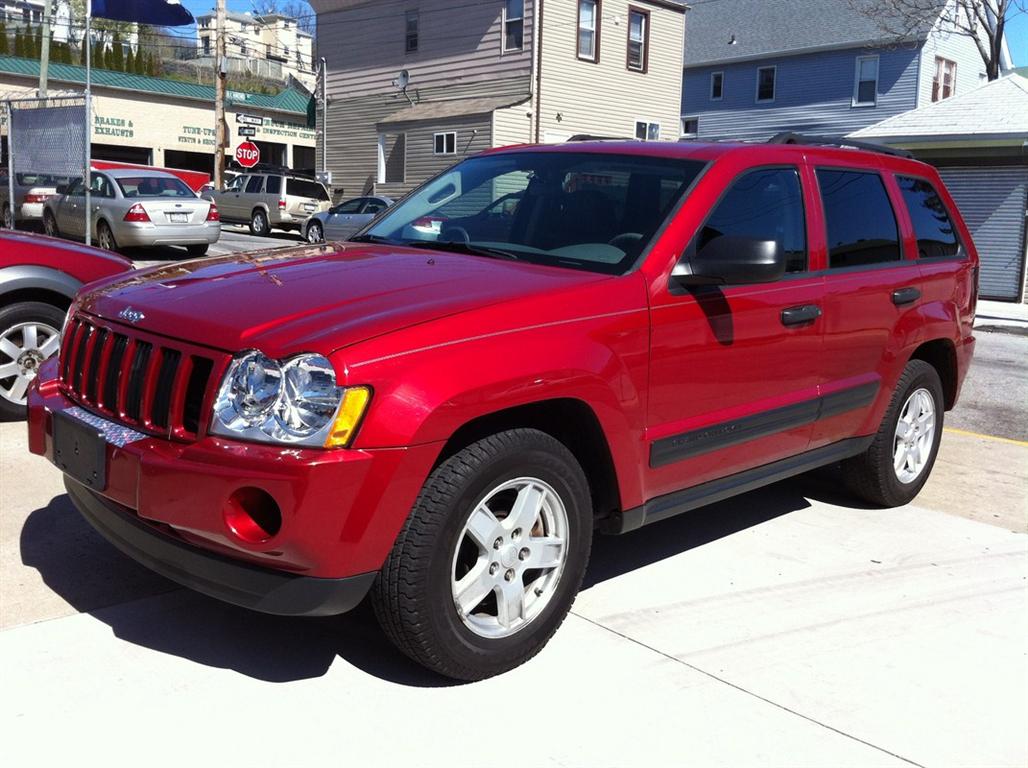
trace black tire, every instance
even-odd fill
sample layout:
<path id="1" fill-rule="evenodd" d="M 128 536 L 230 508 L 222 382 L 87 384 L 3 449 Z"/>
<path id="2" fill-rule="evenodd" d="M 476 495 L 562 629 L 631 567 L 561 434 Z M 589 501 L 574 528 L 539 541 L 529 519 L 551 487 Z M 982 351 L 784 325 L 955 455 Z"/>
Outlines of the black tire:
<path id="1" fill-rule="evenodd" d="M 495 434 L 471 444 L 441 464 L 428 478 L 372 589 L 372 604 L 381 627 L 394 645 L 413 660 L 444 676 L 464 680 L 477 680 L 508 671 L 533 657 L 557 630 L 574 602 L 588 563 L 593 527 L 590 491 L 583 470 L 566 446 L 543 432 L 530 429 L 516 429 Z M 490 491 L 506 481 L 527 476 L 544 481 L 555 491 L 567 512 L 566 559 L 549 601 L 533 619 L 507 638 L 487 638 L 473 632 L 459 616 L 452 594 L 451 580 L 455 551 L 470 513 Z"/>
<path id="2" fill-rule="evenodd" d="M 865 452 L 842 463 L 843 479 L 850 492 L 871 503 L 884 507 L 902 506 L 915 498 L 930 476 L 940 446 L 944 417 L 944 397 L 940 378 L 935 368 L 925 361 L 915 359 L 908 363 L 898 381 L 888 408 L 871 445 Z M 896 429 L 904 404 L 917 389 L 925 389 L 932 398 L 935 414 L 934 435 L 927 462 L 914 481 L 906 483 L 900 481 L 893 463 Z"/>
<path id="3" fill-rule="evenodd" d="M 44 233 L 52 237 L 60 237 L 60 233 L 55 216 L 51 211 L 46 210 L 43 217 Z"/>
<path id="4" fill-rule="evenodd" d="M 2 211 L 2 228 L 12 230 L 16 228 L 12 207 L 5 204 Z"/>
<path id="5" fill-rule="evenodd" d="M 324 242 L 324 236 L 323 227 L 316 221 L 314 221 L 309 224 L 304 235 L 306 241 L 313 244 Z"/>
<path id="6" fill-rule="evenodd" d="M 197 244 L 195 245 L 190 245 L 186 246 L 187 253 L 191 257 L 202 257 L 206 255 L 209 249 L 209 244 Z"/>
<path id="7" fill-rule="evenodd" d="M 96 231 L 97 235 L 97 246 L 105 250 L 113 252 L 117 252 L 118 246 L 112 230 L 107 222 L 101 221 L 97 223 Z"/>
<path id="8" fill-rule="evenodd" d="M 29 301 L 12 304 L 0 310 L 0 336 L 5 335 L 8 330 L 20 324 L 33 322 L 46 325 L 60 332 L 66 312 L 57 306 L 41 302 Z M 5 421 L 23 420 L 26 416 L 26 408 L 24 403 L 15 403 L 3 393 L 9 391 L 12 379 L 0 379 L 0 420 Z M 10 361 L 6 354 L 0 352 L 0 365 L 7 365 Z"/>
<path id="9" fill-rule="evenodd" d="M 252 212 L 249 226 L 251 234 L 256 236 L 265 237 L 269 235 L 271 230 L 267 212 L 259 207 Z"/>

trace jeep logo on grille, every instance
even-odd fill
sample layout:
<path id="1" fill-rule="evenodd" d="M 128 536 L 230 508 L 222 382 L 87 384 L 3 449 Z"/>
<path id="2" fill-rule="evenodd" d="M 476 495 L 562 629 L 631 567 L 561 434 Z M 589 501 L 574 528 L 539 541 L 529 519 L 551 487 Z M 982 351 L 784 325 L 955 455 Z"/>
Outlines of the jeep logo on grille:
<path id="1" fill-rule="evenodd" d="M 123 308 L 118 314 L 118 317 L 131 323 L 135 324 L 144 319 L 145 317 L 144 313 L 134 309 L 130 306 Z"/>

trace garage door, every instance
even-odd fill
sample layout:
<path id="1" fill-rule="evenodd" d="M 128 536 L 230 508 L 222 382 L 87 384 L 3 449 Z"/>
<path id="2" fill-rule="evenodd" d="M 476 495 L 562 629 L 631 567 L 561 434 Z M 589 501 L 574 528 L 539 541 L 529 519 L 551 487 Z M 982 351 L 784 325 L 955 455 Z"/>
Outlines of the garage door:
<path id="1" fill-rule="evenodd" d="M 1028 167 L 1006 167 L 1001 168 L 940 168 L 939 172 L 955 201 L 971 233 L 981 260 L 980 293 L 983 298 L 1019 300 L 1025 265 L 1025 214 L 1028 201 Z"/>

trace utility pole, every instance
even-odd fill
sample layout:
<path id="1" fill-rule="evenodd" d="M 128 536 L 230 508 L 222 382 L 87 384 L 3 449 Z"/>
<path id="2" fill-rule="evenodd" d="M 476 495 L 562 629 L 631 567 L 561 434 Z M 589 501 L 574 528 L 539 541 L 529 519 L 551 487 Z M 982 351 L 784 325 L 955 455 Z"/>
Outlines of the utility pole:
<path id="1" fill-rule="evenodd" d="M 229 144 L 227 125 L 225 119 L 226 78 L 227 70 L 225 32 L 226 12 L 225 0 L 217 0 L 216 9 L 215 79 L 215 105 L 216 139 L 215 162 L 213 181 L 215 188 L 221 190 L 224 184 L 225 151 Z"/>
<path id="2" fill-rule="evenodd" d="M 47 98 L 47 92 L 48 68 L 50 55 L 52 0 L 45 0 L 44 4 L 42 24 L 42 43 L 40 63 L 40 71 L 38 93 L 39 98 Z"/>

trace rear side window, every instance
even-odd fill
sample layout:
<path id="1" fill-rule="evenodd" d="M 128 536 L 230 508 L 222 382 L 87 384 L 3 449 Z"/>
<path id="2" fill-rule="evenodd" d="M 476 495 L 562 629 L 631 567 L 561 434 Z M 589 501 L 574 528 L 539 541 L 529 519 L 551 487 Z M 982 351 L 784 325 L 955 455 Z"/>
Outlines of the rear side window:
<path id="1" fill-rule="evenodd" d="M 245 190 L 246 193 L 259 193 L 262 187 L 263 177 L 261 176 L 251 176 L 248 181 Z"/>
<path id="2" fill-rule="evenodd" d="M 321 201 L 325 201 L 329 200 L 329 196 L 323 186 L 317 182 L 301 179 L 287 178 L 287 195 L 308 198 L 312 198 Z"/>
<path id="3" fill-rule="evenodd" d="M 881 176 L 877 173 L 867 172 L 818 169 L 816 173 L 823 203 L 827 229 L 830 268 L 851 267 L 899 260 L 901 256 L 896 218 Z"/>
<path id="4" fill-rule="evenodd" d="M 278 176 L 268 176 L 266 183 L 266 192 L 269 194 L 279 194 L 281 191 L 281 186 L 282 178 Z"/>
<path id="5" fill-rule="evenodd" d="M 727 236 L 776 241 L 785 254 L 788 272 L 803 272 L 807 265 L 805 219 L 799 175 L 795 168 L 769 168 L 748 172 L 735 180 L 729 190 L 717 205 L 701 230 L 697 242 L 697 252 L 717 237 Z"/>
<path id="6" fill-rule="evenodd" d="M 915 178 L 898 176 L 897 180 L 910 215 L 917 241 L 919 258 L 943 258 L 956 256 L 959 250 L 959 243 L 952 220 L 939 194 L 929 182 Z"/>
<path id="7" fill-rule="evenodd" d="M 366 214 L 376 214 L 383 210 L 387 207 L 383 201 L 375 199 L 370 199 L 366 204 L 362 212 Z"/>

